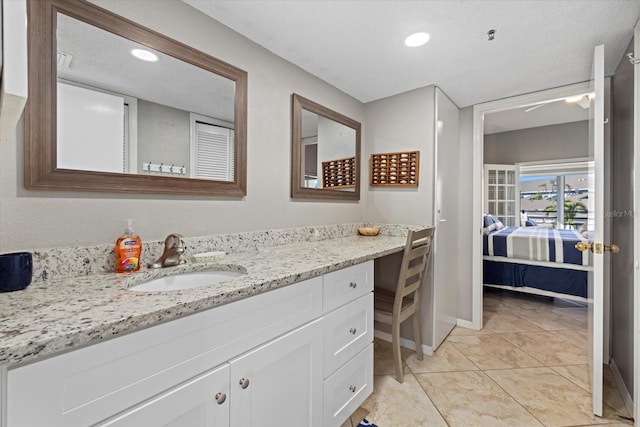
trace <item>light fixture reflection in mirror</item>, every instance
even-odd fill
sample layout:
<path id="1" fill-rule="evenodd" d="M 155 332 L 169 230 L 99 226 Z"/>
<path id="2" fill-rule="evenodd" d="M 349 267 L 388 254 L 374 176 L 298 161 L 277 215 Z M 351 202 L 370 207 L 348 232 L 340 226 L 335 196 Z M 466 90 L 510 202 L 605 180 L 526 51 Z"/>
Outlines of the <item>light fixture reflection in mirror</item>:
<path id="1" fill-rule="evenodd" d="M 49 190 L 171 194 L 240 197 L 246 195 L 247 72 L 182 43 L 150 30 L 88 2 L 77 0 L 27 0 L 29 69 L 29 100 L 25 109 L 25 188 L 36 190 Z M 140 48 L 157 56 L 157 62 L 148 62 L 135 58 L 130 52 Z"/>
<path id="2" fill-rule="evenodd" d="M 292 198 L 306 199 L 359 200 L 360 128 L 360 123 L 294 93 L 292 100 L 292 175 L 291 192 Z"/>

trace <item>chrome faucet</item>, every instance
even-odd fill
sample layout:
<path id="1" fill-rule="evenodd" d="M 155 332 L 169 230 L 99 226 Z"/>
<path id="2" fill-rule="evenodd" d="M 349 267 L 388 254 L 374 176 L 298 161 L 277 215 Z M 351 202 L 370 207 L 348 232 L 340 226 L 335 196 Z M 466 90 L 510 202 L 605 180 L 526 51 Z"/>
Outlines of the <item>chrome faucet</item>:
<path id="1" fill-rule="evenodd" d="M 184 253 L 185 247 L 182 238 L 183 236 L 179 234 L 170 234 L 165 240 L 164 252 L 159 259 L 152 263 L 148 264 L 148 268 L 161 268 L 173 266 L 186 262 L 179 257 Z"/>

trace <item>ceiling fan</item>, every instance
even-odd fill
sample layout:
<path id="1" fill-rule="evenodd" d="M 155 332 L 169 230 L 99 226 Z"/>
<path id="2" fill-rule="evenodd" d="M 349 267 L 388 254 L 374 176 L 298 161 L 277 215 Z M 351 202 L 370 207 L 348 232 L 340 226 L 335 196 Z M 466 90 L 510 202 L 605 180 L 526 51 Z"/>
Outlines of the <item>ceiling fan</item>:
<path id="1" fill-rule="evenodd" d="M 564 98 L 556 99 L 542 102 L 535 105 L 525 110 L 525 113 L 527 113 L 542 107 L 549 104 L 561 101 L 565 101 L 567 103 L 580 105 L 579 106 L 584 109 L 588 109 L 590 100 L 594 96 L 590 93 Z"/>

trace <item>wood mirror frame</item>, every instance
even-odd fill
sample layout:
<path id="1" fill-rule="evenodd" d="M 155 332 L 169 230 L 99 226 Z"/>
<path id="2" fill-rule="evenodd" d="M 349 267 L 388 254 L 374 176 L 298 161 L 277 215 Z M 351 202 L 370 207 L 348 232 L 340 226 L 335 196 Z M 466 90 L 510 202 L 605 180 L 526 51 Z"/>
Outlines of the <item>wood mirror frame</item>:
<path id="1" fill-rule="evenodd" d="M 247 98 L 247 72 L 238 68 L 83 0 L 28 0 L 27 6 L 28 24 L 28 98 L 25 110 L 24 160 L 25 188 L 35 190 L 48 190 L 190 195 L 240 197 L 246 195 Z M 218 181 L 202 179 L 74 170 L 57 168 L 56 132 L 57 124 L 56 101 L 57 64 L 56 45 L 56 17 L 58 12 L 139 43 L 211 72 L 235 81 L 235 148 L 234 181 Z"/>
<path id="2" fill-rule="evenodd" d="M 303 97 L 297 94 L 292 94 L 292 152 L 291 175 L 291 199 L 324 200 L 333 200 L 356 201 L 360 200 L 360 169 L 361 159 L 360 155 L 361 139 L 361 124 L 354 120 Z M 302 113 L 303 109 L 344 125 L 355 130 L 355 162 L 356 174 L 354 191 L 346 191 L 311 188 L 307 188 L 302 185 L 302 151 L 301 147 L 302 133 Z"/>

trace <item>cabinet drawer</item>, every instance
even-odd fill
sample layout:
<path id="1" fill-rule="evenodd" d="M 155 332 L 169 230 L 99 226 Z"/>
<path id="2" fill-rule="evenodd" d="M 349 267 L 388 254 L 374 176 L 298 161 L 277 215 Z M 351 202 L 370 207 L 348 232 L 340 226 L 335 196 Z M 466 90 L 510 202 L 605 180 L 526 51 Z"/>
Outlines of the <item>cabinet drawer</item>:
<path id="1" fill-rule="evenodd" d="M 185 383 L 106 422 L 98 424 L 99 427 L 139 427 L 143 426 L 184 427 L 228 426 L 230 421 L 229 386 L 229 364 L 224 365 Z"/>
<path id="2" fill-rule="evenodd" d="M 322 279 L 318 277 L 156 326 L 8 371 L 8 423 L 11 427 L 52 426 L 71 427 L 93 425 L 171 388 L 263 343 L 322 315 Z"/>
<path id="3" fill-rule="evenodd" d="M 364 295 L 373 290 L 373 261 L 369 261 L 364 263 L 353 266 L 326 274 L 323 278 L 323 304 L 324 312 L 327 313 L 334 309 L 339 307 Z"/>
<path id="4" fill-rule="evenodd" d="M 324 320 L 324 377 L 327 377 L 361 351 L 369 344 L 373 343 L 373 292 L 369 293 L 347 304 L 325 316 Z"/>
<path id="5" fill-rule="evenodd" d="M 357 355 L 354 358 L 324 381 L 324 427 L 336 426 L 340 426 L 364 401 L 373 391 L 373 342 L 367 348 Z"/>

